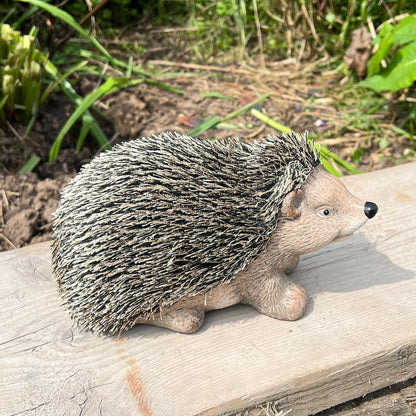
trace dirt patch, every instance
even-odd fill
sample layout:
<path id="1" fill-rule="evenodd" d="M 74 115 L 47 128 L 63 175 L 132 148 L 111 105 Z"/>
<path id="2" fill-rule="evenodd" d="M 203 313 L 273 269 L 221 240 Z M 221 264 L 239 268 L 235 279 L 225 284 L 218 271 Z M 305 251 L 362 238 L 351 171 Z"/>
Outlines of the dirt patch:
<path id="1" fill-rule="evenodd" d="M 50 239 L 50 235 L 52 223 L 52 214 L 56 208 L 59 198 L 60 191 L 71 179 L 71 175 L 64 175 L 57 179 L 48 179 L 40 180 L 36 174 L 31 173 L 18 176 L 7 176 L 0 179 L 0 208 L 2 215 L 0 219 L 1 223 L 0 235 L 1 237 L 0 246 L 2 250 L 5 250 L 43 241 Z"/>

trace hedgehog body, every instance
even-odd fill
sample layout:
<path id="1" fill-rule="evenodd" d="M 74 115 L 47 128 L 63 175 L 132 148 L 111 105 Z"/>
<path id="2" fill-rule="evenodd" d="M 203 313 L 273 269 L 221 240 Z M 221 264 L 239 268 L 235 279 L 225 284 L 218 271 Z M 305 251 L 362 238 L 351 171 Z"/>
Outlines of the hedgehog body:
<path id="1" fill-rule="evenodd" d="M 308 144 L 307 137 L 294 134 L 268 137 L 250 144 L 237 139 L 210 141 L 169 133 L 143 138 L 121 144 L 95 158 L 85 166 L 63 191 L 58 208 L 54 215 L 54 226 L 52 250 L 52 264 L 60 293 L 71 315 L 81 328 L 100 333 L 118 333 L 133 326 L 138 318 L 151 318 L 180 301 L 203 293 L 230 282 L 259 255 L 278 226 L 283 199 L 290 192 L 300 189 L 311 173 L 320 163 L 319 154 L 314 145 Z"/>

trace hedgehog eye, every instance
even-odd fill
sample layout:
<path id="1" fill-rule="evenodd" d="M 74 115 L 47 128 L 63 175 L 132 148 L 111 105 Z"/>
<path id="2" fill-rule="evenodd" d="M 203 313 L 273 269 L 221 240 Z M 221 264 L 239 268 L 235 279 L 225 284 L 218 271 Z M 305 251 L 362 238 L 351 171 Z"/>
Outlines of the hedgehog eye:
<path id="1" fill-rule="evenodd" d="M 327 217 L 331 215 L 332 211 L 329 207 L 320 207 L 322 208 L 318 209 L 318 215 L 321 217 Z"/>

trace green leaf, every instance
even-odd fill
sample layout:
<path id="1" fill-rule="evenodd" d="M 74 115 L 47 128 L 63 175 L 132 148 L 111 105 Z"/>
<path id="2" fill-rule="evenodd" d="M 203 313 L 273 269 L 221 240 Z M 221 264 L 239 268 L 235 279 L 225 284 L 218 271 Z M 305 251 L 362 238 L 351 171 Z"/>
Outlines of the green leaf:
<path id="1" fill-rule="evenodd" d="M 81 61 L 81 62 L 72 67 L 62 75 L 58 76 L 60 77 L 55 78 L 54 82 L 50 83 L 42 95 L 40 99 L 40 103 L 41 105 L 44 101 L 54 89 L 73 73 L 85 67 L 88 63 L 88 61 Z"/>
<path id="2" fill-rule="evenodd" d="M 73 17 L 68 13 L 63 10 L 44 1 L 40 0 L 16 0 L 18 1 L 28 3 L 34 6 L 36 6 L 45 10 L 55 17 L 61 20 L 70 26 L 75 30 L 82 36 L 90 40 L 99 51 L 108 58 L 112 59 L 111 55 L 98 41 L 79 25 Z"/>
<path id="3" fill-rule="evenodd" d="M 212 98 L 216 98 L 228 100 L 233 101 L 237 99 L 232 97 L 226 96 L 224 95 L 219 92 L 215 91 L 213 91 L 211 92 L 201 93 L 199 94 L 200 96 L 205 98 L 207 97 Z"/>
<path id="4" fill-rule="evenodd" d="M 386 91 L 394 92 L 411 86 L 416 79 L 416 41 L 406 45 L 398 50 L 396 52 L 387 68 L 382 69 L 379 74 L 376 74 L 359 83 L 362 86 L 371 88 L 377 92 Z"/>
<path id="5" fill-rule="evenodd" d="M 46 71 L 54 80 L 61 79 L 61 81 L 59 84 L 62 91 L 74 104 L 78 105 L 82 102 L 82 98 L 76 93 L 72 86 L 67 79 L 63 78 L 57 69 L 44 55 L 39 55 L 42 61 Z M 83 117 L 86 117 L 87 115 L 91 116 L 94 120 L 90 128 L 90 132 L 94 138 L 101 148 L 105 150 L 110 148 L 110 143 L 107 138 L 105 134 L 92 116 L 88 110 L 87 110 Z"/>
<path id="6" fill-rule="evenodd" d="M 279 131 L 287 134 L 291 132 L 290 128 L 279 123 L 265 115 L 261 112 L 255 108 L 251 110 L 251 114 L 255 117 L 267 124 L 273 128 Z"/>
<path id="7" fill-rule="evenodd" d="M 213 127 L 219 122 L 219 117 L 215 115 L 214 115 L 203 122 L 199 125 L 187 132 L 187 135 L 191 136 L 195 136 L 200 134 Z"/>
<path id="8" fill-rule="evenodd" d="M 64 137 L 80 117 L 101 97 L 112 93 L 120 89 L 128 87 L 143 82 L 143 80 L 130 80 L 126 78 L 108 78 L 106 82 L 94 91 L 86 96 L 79 104 L 73 113 L 69 118 L 59 133 L 52 146 L 49 153 L 49 161 L 52 163 L 59 153 L 62 141 Z"/>
<path id="9" fill-rule="evenodd" d="M 414 51 L 412 44 L 416 44 L 416 15 L 410 15 L 402 20 L 398 25 L 394 27 L 388 23 L 384 25 L 377 38 L 379 47 L 377 51 L 368 63 L 368 77 L 361 85 L 380 91 L 388 90 L 393 92 L 411 85 L 414 79 L 412 67 L 414 67 L 413 55 Z M 394 45 L 399 46 L 406 45 L 397 50 L 387 68 L 380 68 L 381 61 L 387 58 Z M 396 85 L 398 79 L 400 79 L 400 72 L 404 70 L 404 78 Z M 379 73 L 380 77 L 372 78 Z"/>
<path id="10" fill-rule="evenodd" d="M 389 24 L 385 24 L 380 32 L 379 37 L 380 35 L 380 41 L 379 46 L 377 51 L 369 61 L 367 67 L 368 76 L 378 73 L 380 70 L 380 62 L 387 57 L 394 43 L 393 26 Z"/>
<path id="11" fill-rule="evenodd" d="M 410 15 L 402 20 L 394 29 L 393 34 L 394 32 L 394 45 L 403 45 L 412 41 L 416 41 L 416 15 Z"/>
<path id="12" fill-rule="evenodd" d="M 271 92 L 265 94 L 241 108 L 240 109 L 235 111 L 219 121 L 222 123 L 231 119 L 250 109 L 258 104 L 267 98 L 271 95 Z"/>
<path id="13" fill-rule="evenodd" d="M 20 174 L 32 171 L 40 161 L 41 159 L 37 155 L 33 154 L 29 159 L 21 168 L 18 172 Z"/>
<path id="14" fill-rule="evenodd" d="M 76 150 L 79 151 L 82 149 L 84 142 L 91 128 L 91 126 L 94 120 L 90 113 L 89 114 L 85 113 L 82 118 L 82 124 L 79 136 L 77 142 L 76 146 Z"/>

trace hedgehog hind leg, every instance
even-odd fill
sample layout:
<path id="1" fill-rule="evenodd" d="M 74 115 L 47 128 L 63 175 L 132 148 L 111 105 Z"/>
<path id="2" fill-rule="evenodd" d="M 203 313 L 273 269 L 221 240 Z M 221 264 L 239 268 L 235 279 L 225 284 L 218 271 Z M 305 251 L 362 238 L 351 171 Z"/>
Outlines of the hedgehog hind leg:
<path id="1" fill-rule="evenodd" d="M 196 332 L 202 325 L 205 319 L 205 314 L 203 310 L 198 308 L 179 308 L 181 309 L 174 310 L 160 316 L 147 319 L 143 318 L 139 318 L 136 320 L 136 324 L 150 324 L 166 328 L 177 332 L 189 334 Z"/>

